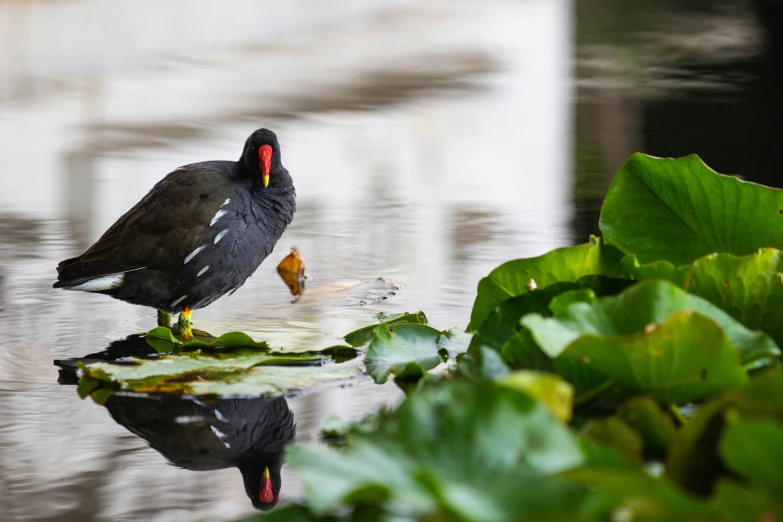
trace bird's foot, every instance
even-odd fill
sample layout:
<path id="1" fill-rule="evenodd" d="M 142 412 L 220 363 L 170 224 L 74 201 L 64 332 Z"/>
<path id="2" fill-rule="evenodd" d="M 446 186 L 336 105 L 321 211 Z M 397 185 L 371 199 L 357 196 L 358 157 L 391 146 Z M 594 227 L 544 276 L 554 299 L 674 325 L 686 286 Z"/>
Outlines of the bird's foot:
<path id="1" fill-rule="evenodd" d="M 157 325 L 165 327 L 170 329 L 171 323 L 171 314 L 158 309 L 157 314 Z"/>
<path id="2" fill-rule="evenodd" d="M 184 308 L 180 314 L 178 320 L 179 332 L 182 337 L 186 339 L 190 339 L 193 338 L 192 328 L 192 319 L 191 319 L 193 310 L 188 308 Z"/>

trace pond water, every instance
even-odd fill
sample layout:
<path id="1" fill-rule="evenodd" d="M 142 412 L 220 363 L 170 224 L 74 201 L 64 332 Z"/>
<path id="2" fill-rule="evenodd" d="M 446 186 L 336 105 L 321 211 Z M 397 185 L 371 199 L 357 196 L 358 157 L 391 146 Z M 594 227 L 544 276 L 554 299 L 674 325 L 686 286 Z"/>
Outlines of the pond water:
<path id="1" fill-rule="evenodd" d="M 271 2 L 139 2 L 135 11 L 94 1 L 77 0 L 63 4 L 38 1 L 2 3 L 0 17 L 12 36 L 0 44 L 0 316 L 0 520 L 229 520 L 253 512 L 237 468 L 192 471 L 166 464 L 188 458 L 145 437 L 137 422 L 195 415 L 199 405 L 176 404 L 151 410 L 144 404 L 115 405 L 109 410 L 78 398 L 73 386 L 60 385 L 53 360 L 84 356 L 155 325 L 155 312 L 96 295 L 52 290 L 57 262 L 81 252 L 168 172 L 183 164 L 210 159 L 236 159 L 249 132 L 263 125 L 276 131 L 298 194 L 298 213 L 272 255 L 239 291 L 194 314 L 195 326 L 215 334 L 240 330 L 277 348 L 316 349 L 337 344 L 344 333 L 372 322 L 376 313 L 424 310 L 435 328 L 466 327 L 478 279 L 507 259 L 539 255 L 555 247 L 583 241 L 596 227 L 601 197 L 613 173 L 636 149 L 668 157 L 697 151 L 715 169 L 774 185 L 781 181 L 780 75 L 773 72 L 780 46 L 767 39 L 773 25 L 760 14 L 767 3 L 728 2 L 718 8 L 649 8 L 645 16 L 620 12 L 609 22 L 602 14 L 617 2 L 595 1 L 590 11 L 563 0 L 433 2 L 425 8 L 413 1 L 335 2 L 327 10 L 318 2 L 301 0 L 273 10 Z M 352 420 L 402 397 L 393 384 L 379 386 L 364 380 L 347 387 L 331 386 L 276 402 L 278 410 L 292 412 L 299 441 L 318 440 L 320 423 L 331 414 Z M 312 279 L 296 305 L 274 269 L 294 245 L 302 252 Z M 356 286 L 381 277 L 401 287 L 392 298 L 364 306 L 341 306 L 357 298 Z M 301 487 L 284 466 L 280 502 L 302 497 Z M 267 406 L 233 404 L 220 411 L 249 419 Z M 80 30 L 79 20 L 93 20 L 96 34 Z M 280 23 L 258 25 L 272 10 Z M 189 467 L 220 468 L 217 463 L 200 463 Z"/>

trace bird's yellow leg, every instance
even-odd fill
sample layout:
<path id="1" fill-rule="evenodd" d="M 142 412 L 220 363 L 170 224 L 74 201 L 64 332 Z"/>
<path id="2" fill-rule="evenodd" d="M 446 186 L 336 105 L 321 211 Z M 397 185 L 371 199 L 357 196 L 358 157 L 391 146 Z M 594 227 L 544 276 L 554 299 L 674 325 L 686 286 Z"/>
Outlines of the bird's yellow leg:
<path id="1" fill-rule="evenodd" d="M 184 308 L 179 315 L 178 322 L 181 337 L 188 339 L 193 337 L 191 328 L 192 324 L 192 319 L 191 319 L 193 310 L 188 308 Z"/>
<path id="2" fill-rule="evenodd" d="M 161 310 L 157 310 L 157 322 L 158 326 L 163 326 L 170 329 L 171 321 L 171 314 Z"/>

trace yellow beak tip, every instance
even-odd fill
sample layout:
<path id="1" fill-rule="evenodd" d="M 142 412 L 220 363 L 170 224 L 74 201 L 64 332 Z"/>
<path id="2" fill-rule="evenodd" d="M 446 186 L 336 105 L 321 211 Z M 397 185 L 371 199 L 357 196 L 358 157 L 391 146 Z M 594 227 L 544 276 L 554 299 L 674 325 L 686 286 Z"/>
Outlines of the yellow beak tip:
<path id="1" fill-rule="evenodd" d="M 270 478 L 270 474 L 268 468 L 265 468 L 263 475 L 263 476 L 265 479 L 269 479 Z"/>
<path id="2" fill-rule="evenodd" d="M 264 188 L 268 187 L 269 181 L 269 175 L 263 175 L 262 177 Z"/>

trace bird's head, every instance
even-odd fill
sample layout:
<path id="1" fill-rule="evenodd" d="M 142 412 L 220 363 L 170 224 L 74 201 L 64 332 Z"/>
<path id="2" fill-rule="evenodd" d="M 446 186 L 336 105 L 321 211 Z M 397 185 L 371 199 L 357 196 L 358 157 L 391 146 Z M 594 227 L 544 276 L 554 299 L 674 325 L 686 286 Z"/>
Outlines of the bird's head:
<path id="1" fill-rule="evenodd" d="M 286 170 L 282 167 L 280 147 L 275 133 L 267 129 L 263 128 L 257 130 L 250 135 L 246 141 L 243 152 L 241 162 L 252 178 L 260 180 L 265 188 L 270 187 L 286 187 L 291 185 L 291 179 Z"/>
<path id="2" fill-rule="evenodd" d="M 253 464 L 249 463 L 243 466 L 239 466 L 240 472 L 242 473 L 247 496 L 251 499 L 253 506 L 257 509 L 267 511 L 273 508 L 277 504 L 281 485 L 280 465 L 272 463 L 268 466 L 259 462 Z"/>

